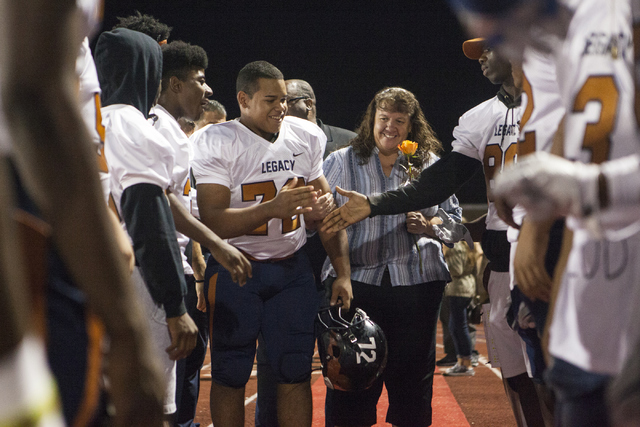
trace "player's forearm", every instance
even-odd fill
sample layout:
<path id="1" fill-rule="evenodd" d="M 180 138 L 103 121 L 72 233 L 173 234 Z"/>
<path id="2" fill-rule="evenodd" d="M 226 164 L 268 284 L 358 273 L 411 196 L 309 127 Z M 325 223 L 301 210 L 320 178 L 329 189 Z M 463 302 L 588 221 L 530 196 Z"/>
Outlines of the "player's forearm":
<path id="1" fill-rule="evenodd" d="M 530 245 L 537 248 L 544 247 L 544 251 L 546 251 L 549 239 L 549 234 L 552 227 L 556 220 L 555 218 L 541 221 L 532 221 L 526 217 L 524 217 L 522 223 L 519 235 L 518 242 L 523 244 Z"/>
<path id="2" fill-rule="evenodd" d="M 349 257 L 349 248 L 347 234 L 344 230 L 333 234 L 329 234 L 319 231 L 320 238 L 338 277 L 350 278 L 351 272 Z"/>
<path id="3" fill-rule="evenodd" d="M 229 208 L 223 209 L 211 208 L 203 205 L 199 198 L 198 202 L 201 218 L 204 224 L 218 236 L 223 239 L 225 239 L 242 236 L 250 233 L 257 228 L 265 224 L 272 218 L 269 214 L 264 204 L 257 205 L 252 207 L 239 209 Z"/>
<path id="4" fill-rule="evenodd" d="M 370 216 L 399 214 L 423 209 L 443 203 L 450 197 L 480 169 L 483 165 L 477 160 L 455 152 L 445 156 L 432 165 L 422 171 L 419 177 L 408 185 L 399 188 L 376 196 L 368 197 L 371 208 Z"/>
<path id="5" fill-rule="evenodd" d="M 205 275 L 206 265 L 200 244 L 194 240 L 192 243 L 192 267 L 194 272 L 194 276 L 196 280 L 203 280 Z"/>
<path id="6" fill-rule="evenodd" d="M 134 251 L 143 276 L 154 301 L 163 305 L 168 317 L 178 317 L 186 312 L 183 298 L 186 293 L 186 286 L 179 247 L 177 242 L 173 217 L 161 188 L 152 184 L 136 184 L 124 190 L 121 200 L 122 214 L 129 233 L 133 241 Z"/>
<path id="7" fill-rule="evenodd" d="M 221 243 L 221 239 L 209 228 L 197 219 L 181 204 L 176 195 L 172 193 L 168 193 L 168 198 L 175 225 L 177 231 L 185 235 L 194 241 L 199 243 L 212 250 Z"/>

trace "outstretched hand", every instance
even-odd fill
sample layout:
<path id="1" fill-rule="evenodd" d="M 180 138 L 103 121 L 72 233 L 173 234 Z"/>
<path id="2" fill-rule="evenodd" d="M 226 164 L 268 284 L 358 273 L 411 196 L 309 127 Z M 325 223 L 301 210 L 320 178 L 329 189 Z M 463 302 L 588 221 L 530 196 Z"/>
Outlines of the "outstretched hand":
<path id="1" fill-rule="evenodd" d="M 372 211 L 367 197 L 357 192 L 344 190 L 336 185 L 336 192 L 350 199 L 346 203 L 326 216 L 320 229 L 321 232 L 334 233 L 343 230 L 349 226 L 358 222 L 368 217 Z"/>

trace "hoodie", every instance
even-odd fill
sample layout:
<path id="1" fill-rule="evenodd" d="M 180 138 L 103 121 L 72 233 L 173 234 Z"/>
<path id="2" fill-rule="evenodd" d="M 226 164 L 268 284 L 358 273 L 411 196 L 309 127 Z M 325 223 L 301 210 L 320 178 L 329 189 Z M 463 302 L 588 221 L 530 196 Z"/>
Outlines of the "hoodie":
<path id="1" fill-rule="evenodd" d="M 160 46 L 150 37 L 142 33 L 121 28 L 112 31 L 101 33 L 95 51 L 95 59 L 100 85 L 102 89 L 102 105 L 124 104 L 133 106 L 141 112 L 147 118 L 157 96 L 162 74 L 162 54 Z"/>
<path id="2" fill-rule="evenodd" d="M 175 160 L 175 152 L 169 143 L 147 120 L 159 89 L 162 69 L 162 55 L 160 47 L 153 39 L 141 33 L 125 29 L 118 29 L 101 34 L 96 46 L 95 61 L 102 90 L 103 116 L 106 130 L 105 154 L 111 175 L 111 200 L 132 240 L 136 261 L 152 298 L 157 303 L 162 304 L 168 318 L 180 316 L 186 312 L 183 297 L 186 293 L 186 284 L 172 215 L 164 193 L 169 184 Z"/>

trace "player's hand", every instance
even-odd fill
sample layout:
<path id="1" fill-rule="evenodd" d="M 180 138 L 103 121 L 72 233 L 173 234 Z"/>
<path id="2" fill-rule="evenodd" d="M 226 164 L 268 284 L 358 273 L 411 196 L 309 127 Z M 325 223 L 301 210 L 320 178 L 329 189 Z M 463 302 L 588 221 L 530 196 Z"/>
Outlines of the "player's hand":
<path id="1" fill-rule="evenodd" d="M 316 196 L 316 200 L 310 205 L 312 211 L 305 214 L 305 224 L 308 220 L 310 222 L 321 221 L 336 207 L 334 199 L 332 193 L 328 192 L 322 195 L 322 189 L 320 189 L 315 192 Z"/>
<path id="2" fill-rule="evenodd" d="M 196 345 L 198 329 L 188 313 L 184 313 L 183 315 L 166 319 L 171 339 L 171 345 L 165 350 L 168 354 L 171 360 L 178 360 L 188 356 Z"/>
<path id="3" fill-rule="evenodd" d="M 342 302 L 342 308 L 347 311 L 349 310 L 351 302 L 353 298 L 353 294 L 352 289 L 351 282 L 349 277 L 338 277 L 333 281 L 332 286 L 332 291 L 330 303 L 331 306 L 335 306 L 340 298 Z"/>
<path id="4" fill-rule="evenodd" d="M 165 384 L 161 365 L 153 352 L 148 336 L 141 337 L 136 335 L 132 336 L 111 337 L 107 370 L 110 387 L 110 396 L 115 408 L 115 414 L 113 425 L 117 427 L 146 426 L 159 427 L 163 425 L 163 405 Z"/>
<path id="5" fill-rule="evenodd" d="M 522 225 L 518 239 L 514 261 L 514 266 L 515 280 L 518 287 L 523 293 L 532 300 L 538 299 L 547 302 L 550 300 L 552 281 L 546 270 L 544 263 L 549 239 L 549 235 L 547 227 L 542 227 L 540 223 L 535 223 L 525 218 Z"/>
<path id="6" fill-rule="evenodd" d="M 495 187 L 493 191 L 494 196 L 506 198 L 511 205 L 520 204 L 525 208 L 529 217 L 535 221 L 540 221 L 566 215 L 583 216 L 583 206 L 598 206 L 598 180 L 599 170 L 597 166 L 568 161 L 560 157 L 543 152 L 537 152 L 524 157 L 515 164 L 505 170 L 495 178 Z"/>
<path id="7" fill-rule="evenodd" d="M 247 277 L 252 277 L 252 268 L 248 259 L 236 248 L 223 240 L 219 240 L 217 246 L 209 248 L 214 259 L 220 263 L 231 275 L 232 280 L 242 286 L 246 285 Z"/>
<path id="8" fill-rule="evenodd" d="M 269 209 L 269 218 L 289 219 L 294 216 L 311 212 L 312 208 L 310 206 L 315 202 L 316 196 L 313 186 L 308 186 L 296 187 L 298 182 L 298 178 L 293 178 L 290 182 L 285 185 L 277 194 L 275 198 L 265 203 Z"/>
<path id="9" fill-rule="evenodd" d="M 406 215 L 406 223 L 407 231 L 412 234 L 423 235 L 427 235 L 434 238 L 436 237 L 432 225 L 437 224 L 441 224 L 442 222 L 440 218 L 434 217 L 427 218 L 420 212 L 414 211 L 416 212 L 408 212 Z"/>
<path id="10" fill-rule="evenodd" d="M 349 226 L 358 222 L 368 217 L 372 211 L 367 197 L 357 192 L 344 190 L 336 185 L 336 192 L 350 199 L 346 203 L 326 216 L 320 229 L 321 232 L 330 233 L 334 233 L 343 230 Z"/>
<path id="11" fill-rule="evenodd" d="M 204 292 L 204 282 L 197 282 L 195 283 L 196 287 L 197 303 L 196 307 L 199 311 L 204 312 L 206 312 L 206 296 Z"/>

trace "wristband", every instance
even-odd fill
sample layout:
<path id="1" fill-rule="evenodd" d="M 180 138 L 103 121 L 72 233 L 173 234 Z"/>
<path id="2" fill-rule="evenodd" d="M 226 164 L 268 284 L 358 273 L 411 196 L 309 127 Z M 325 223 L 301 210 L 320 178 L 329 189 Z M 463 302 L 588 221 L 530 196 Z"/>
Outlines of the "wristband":
<path id="1" fill-rule="evenodd" d="M 200 280 L 197 280 L 196 278 L 195 282 L 198 283 L 204 283 L 205 281 L 204 279 Z"/>

